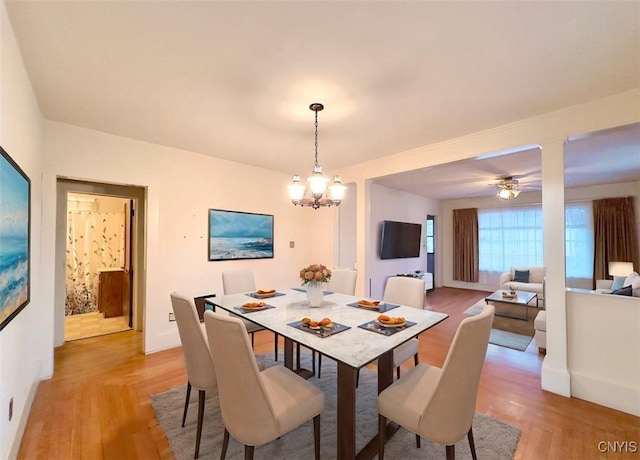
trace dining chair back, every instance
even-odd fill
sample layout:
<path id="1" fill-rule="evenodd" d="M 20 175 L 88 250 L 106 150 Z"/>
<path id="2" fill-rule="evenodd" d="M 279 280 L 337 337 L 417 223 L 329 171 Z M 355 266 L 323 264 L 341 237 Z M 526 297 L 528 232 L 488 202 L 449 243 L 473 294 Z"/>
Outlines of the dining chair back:
<path id="1" fill-rule="evenodd" d="M 251 458 L 253 454 L 253 447 L 274 440 L 313 417 L 316 448 L 316 458 L 319 458 L 319 417 L 324 407 L 324 394 L 313 385 L 283 366 L 272 366 L 261 372 L 258 367 L 242 321 L 231 316 L 223 316 L 207 310 L 204 315 L 206 331 L 211 345 L 211 354 L 218 376 L 218 391 L 222 419 L 225 427 L 221 459 L 225 457 L 229 434 L 245 445 L 245 458 Z"/>
<path id="2" fill-rule="evenodd" d="M 231 271 L 226 271 L 222 272 L 223 290 L 224 294 L 227 295 L 252 291 L 256 291 L 256 286 L 253 272 L 249 270 L 233 270 Z"/>
<path id="3" fill-rule="evenodd" d="M 233 270 L 222 272 L 223 292 L 226 295 L 236 294 L 248 292 L 256 292 L 256 286 L 253 272 L 249 270 Z M 248 320 L 232 314 L 232 315 L 240 318 L 244 323 L 248 333 L 251 334 L 251 342 L 253 347 L 255 338 L 254 333 L 265 329 Z M 278 336 L 276 333 L 274 340 L 274 348 L 275 360 L 278 361 Z"/>
<path id="4" fill-rule="evenodd" d="M 333 268 L 331 278 L 327 285 L 327 290 L 330 291 L 350 295 L 354 295 L 356 286 L 357 272 L 355 269 L 347 268 Z"/>
<path id="5" fill-rule="evenodd" d="M 418 278 L 398 276 L 388 278 L 385 288 L 383 299 L 385 303 L 398 304 L 420 309 L 424 309 L 425 293 L 425 283 L 422 278 Z M 396 369 L 396 375 L 399 380 L 400 376 L 400 365 L 413 355 L 415 367 L 419 362 L 419 342 L 417 338 L 413 338 L 394 349 L 393 364 Z"/>
<path id="6" fill-rule="evenodd" d="M 388 279 L 385 287 L 383 299 L 385 303 L 392 303 L 399 304 L 416 308 L 423 309 L 425 300 L 425 281 L 421 278 L 417 278 L 401 276 L 393 276 Z"/>
<path id="7" fill-rule="evenodd" d="M 447 459 L 453 459 L 455 455 L 454 445 L 467 434 L 473 458 L 476 458 L 472 427 L 479 384 L 488 344 L 495 311 L 494 305 L 487 305 L 479 315 L 467 318 L 462 321 L 457 330 L 442 368 L 422 364 L 414 368 L 401 379 L 395 382 L 381 393 L 378 398 L 379 426 L 379 459 L 383 459 L 386 420 L 389 419 L 417 434 L 416 440 L 419 448 L 419 435 L 446 446 Z"/>
<path id="8" fill-rule="evenodd" d="M 355 269 L 347 268 L 333 268 L 331 278 L 327 285 L 327 290 L 333 292 L 350 295 L 354 295 L 355 291 L 357 276 L 357 272 Z M 321 378 L 322 354 L 318 353 L 318 359 L 317 374 L 318 378 Z M 313 372 L 316 373 L 315 368 L 315 350 L 312 354 Z M 298 354 L 300 353 L 298 348 Z"/>
<path id="9" fill-rule="evenodd" d="M 199 396 L 199 404 L 195 453 L 194 458 L 198 459 L 204 411 L 205 391 L 216 388 L 216 374 L 210 354 L 207 340 L 201 325 L 196 307 L 191 299 L 177 293 L 171 293 L 170 298 L 178 329 L 188 378 L 187 389 L 183 414 L 182 427 L 184 427 L 190 398 L 191 388 L 197 388 Z"/>

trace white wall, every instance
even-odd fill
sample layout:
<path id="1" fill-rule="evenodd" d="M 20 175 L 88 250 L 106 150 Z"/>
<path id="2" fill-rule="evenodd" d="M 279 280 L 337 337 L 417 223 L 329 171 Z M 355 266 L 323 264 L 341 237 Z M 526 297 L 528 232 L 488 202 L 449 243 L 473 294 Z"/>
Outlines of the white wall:
<path id="1" fill-rule="evenodd" d="M 342 203 L 338 209 L 336 226 L 335 267 L 352 268 L 357 268 L 357 254 L 356 247 L 357 243 L 356 232 L 357 217 L 356 216 L 356 206 L 357 188 L 355 183 L 345 184 L 347 187 L 346 195 L 347 199 Z"/>
<path id="2" fill-rule="evenodd" d="M 0 4 L 0 144 L 29 177 L 31 181 L 31 236 L 30 255 L 31 279 L 30 302 L 0 333 L 0 459 L 15 458 L 37 386 L 42 377 L 51 371 L 53 364 L 52 331 L 52 317 L 49 305 L 50 286 L 43 283 L 41 256 L 42 208 L 41 204 L 42 184 L 42 118 L 9 22 L 4 1 Z M 8 406 L 13 398 L 13 419 L 8 421 Z"/>
<path id="3" fill-rule="evenodd" d="M 290 179 L 288 175 L 180 150 L 119 137 L 64 124 L 47 121 L 45 125 L 46 151 L 46 171 L 45 208 L 55 210 L 55 177 L 61 177 L 147 187 L 146 256 L 146 297 L 144 347 L 146 353 L 177 346 L 179 341 L 175 323 L 167 321 L 170 307 L 169 292 L 179 291 L 191 296 L 213 293 L 222 294 L 221 275 L 222 270 L 246 268 L 254 271 L 258 287 L 297 286 L 299 269 L 312 262 L 333 265 L 333 232 L 335 209 L 314 209 L 294 207 L 287 198 L 286 185 Z M 210 208 L 274 214 L 274 259 L 208 262 L 207 257 L 207 234 L 208 212 Z M 55 258 L 54 246 L 47 246 L 45 266 L 53 267 Z M 61 314 L 63 305 L 55 305 L 56 316 Z M 45 222 L 45 228 L 53 230 L 55 222 Z M 295 248 L 289 248 L 289 241 L 295 241 Z M 53 280 L 52 270 L 46 276 Z"/>
<path id="4" fill-rule="evenodd" d="M 369 232 L 371 236 L 368 243 L 368 249 L 370 256 L 368 271 L 370 277 L 366 281 L 364 294 L 373 298 L 382 299 L 387 278 L 400 273 L 413 272 L 417 270 L 424 271 L 426 267 L 426 251 L 424 245 L 424 234 L 427 215 L 439 216 L 440 210 L 439 201 L 384 187 L 373 183 L 370 188 L 370 196 L 371 202 L 376 204 L 371 209 Z M 388 220 L 422 224 L 422 242 L 419 258 L 384 259 L 380 259 L 380 247 L 381 225 L 384 220 Z"/>
<path id="5" fill-rule="evenodd" d="M 579 398 L 635 415 L 640 417 L 640 298 L 611 295 L 588 294 L 577 292 L 567 292 L 567 332 L 568 364 L 571 374 L 571 394 Z"/>

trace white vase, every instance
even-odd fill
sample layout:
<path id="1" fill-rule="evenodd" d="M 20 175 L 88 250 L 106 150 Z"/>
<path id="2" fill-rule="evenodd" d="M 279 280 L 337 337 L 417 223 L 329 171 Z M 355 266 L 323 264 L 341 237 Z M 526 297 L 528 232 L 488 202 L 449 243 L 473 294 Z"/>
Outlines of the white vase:
<path id="1" fill-rule="evenodd" d="M 322 283 L 316 283 L 312 282 L 307 284 L 306 292 L 308 304 L 311 307 L 317 307 L 321 306 L 324 294 L 323 293 L 323 288 Z"/>

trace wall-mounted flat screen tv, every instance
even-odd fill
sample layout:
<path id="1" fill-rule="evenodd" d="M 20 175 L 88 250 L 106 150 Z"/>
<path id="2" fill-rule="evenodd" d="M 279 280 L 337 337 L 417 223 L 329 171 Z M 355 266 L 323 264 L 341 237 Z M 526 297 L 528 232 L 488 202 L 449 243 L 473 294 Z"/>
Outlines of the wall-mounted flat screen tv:
<path id="1" fill-rule="evenodd" d="M 421 224 L 391 221 L 383 221 L 382 226 L 380 259 L 408 258 L 420 256 L 421 238 Z"/>

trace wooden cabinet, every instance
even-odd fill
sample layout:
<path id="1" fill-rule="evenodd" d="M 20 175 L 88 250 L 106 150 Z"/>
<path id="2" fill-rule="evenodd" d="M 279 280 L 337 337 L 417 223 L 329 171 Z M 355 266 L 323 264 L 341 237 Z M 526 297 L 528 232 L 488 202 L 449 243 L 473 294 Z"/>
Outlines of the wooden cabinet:
<path id="1" fill-rule="evenodd" d="M 114 317 L 123 315 L 123 306 L 125 302 L 127 279 L 127 273 L 121 269 L 105 269 L 99 271 L 98 302 L 98 310 L 104 314 L 105 318 Z"/>

